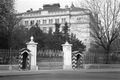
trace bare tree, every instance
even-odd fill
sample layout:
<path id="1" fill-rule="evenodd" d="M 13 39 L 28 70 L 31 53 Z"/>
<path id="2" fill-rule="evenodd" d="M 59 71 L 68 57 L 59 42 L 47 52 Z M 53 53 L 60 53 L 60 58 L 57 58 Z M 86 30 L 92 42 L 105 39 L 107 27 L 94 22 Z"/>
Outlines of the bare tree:
<path id="1" fill-rule="evenodd" d="M 120 9 L 120 5 L 118 1 L 116 0 L 86 0 L 85 3 L 88 6 L 83 6 L 86 7 L 91 11 L 91 35 L 93 38 L 95 43 L 100 46 L 104 48 L 106 52 L 107 56 L 106 57 L 106 63 L 109 63 L 109 56 L 112 46 L 110 45 L 114 44 L 115 40 L 118 38 L 119 34 L 119 19 Z"/>

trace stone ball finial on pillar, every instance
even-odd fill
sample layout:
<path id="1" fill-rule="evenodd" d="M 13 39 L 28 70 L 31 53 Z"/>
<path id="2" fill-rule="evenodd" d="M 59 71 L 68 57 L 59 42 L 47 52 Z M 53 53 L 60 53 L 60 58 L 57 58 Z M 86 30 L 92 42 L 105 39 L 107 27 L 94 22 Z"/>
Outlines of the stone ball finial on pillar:
<path id="1" fill-rule="evenodd" d="M 63 57 L 64 61 L 63 64 L 64 62 L 63 69 L 66 70 L 71 70 L 72 68 L 72 47 L 71 49 L 72 45 L 73 44 L 69 44 L 66 40 L 66 43 L 64 44 L 62 44 L 64 56 L 63 55 L 64 59 Z"/>
<path id="2" fill-rule="evenodd" d="M 30 42 L 28 43 L 36 43 L 34 41 L 34 37 L 32 35 L 30 38 Z"/>
<path id="3" fill-rule="evenodd" d="M 32 37 L 31 35 L 30 42 L 26 43 L 27 45 L 27 49 L 29 49 L 31 54 L 31 56 L 30 60 L 31 58 L 30 63 L 30 70 L 38 70 L 38 65 L 37 67 L 36 62 L 37 50 L 37 44 L 39 43 L 36 43 L 33 41 L 34 39 L 33 35 Z"/>
<path id="4" fill-rule="evenodd" d="M 30 38 L 33 43 L 34 38 L 32 35 Z"/>

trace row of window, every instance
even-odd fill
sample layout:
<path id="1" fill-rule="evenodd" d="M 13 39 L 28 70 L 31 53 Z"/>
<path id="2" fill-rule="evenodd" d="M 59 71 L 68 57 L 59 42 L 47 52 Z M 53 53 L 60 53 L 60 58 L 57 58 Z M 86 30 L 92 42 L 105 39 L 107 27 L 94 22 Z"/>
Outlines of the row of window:
<path id="1" fill-rule="evenodd" d="M 48 27 L 43 27 L 42 30 L 45 34 L 46 33 L 50 30 L 54 30 L 53 29 L 52 27 L 46 28 Z"/>
<path id="2" fill-rule="evenodd" d="M 58 17 L 56 20 L 55 18 L 55 21 L 52 19 L 45 20 L 47 19 L 40 20 L 36 20 L 36 23 L 39 24 L 49 24 L 60 23 L 60 19 Z M 35 20 L 31 20 L 29 23 L 29 21 L 25 21 L 25 25 L 31 25 L 35 24 Z M 61 23 L 65 23 L 66 22 L 66 18 L 62 18 L 61 21 Z M 48 22 L 47 23 L 47 21 L 48 21 Z"/>
<path id="3" fill-rule="evenodd" d="M 42 11 L 43 12 L 35 13 L 30 13 L 21 15 L 24 17 L 25 16 L 29 17 L 28 16 L 32 17 L 30 16 L 38 16 L 43 14 L 46 13 L 49 15 L 62 14 L 67 14 L 66 11 L 60 11 L 54 12 Z"/>

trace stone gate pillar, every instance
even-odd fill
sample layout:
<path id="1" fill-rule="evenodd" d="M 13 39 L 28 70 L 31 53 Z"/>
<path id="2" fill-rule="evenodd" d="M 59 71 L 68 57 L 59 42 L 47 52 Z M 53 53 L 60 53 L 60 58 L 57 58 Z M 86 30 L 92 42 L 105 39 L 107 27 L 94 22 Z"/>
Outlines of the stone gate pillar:
<path id="1" fill-rule="evenodd" d="M 30 51 L 30 70 L 38 70 L 38 66 L 36 64 L 37 51 L 37 44 L 39 43 L 36 43 L 32 40 L 34 39 L 32 35 L 31 40 L 31 41 L 25 44 L 27 44 L 27 49 L 31 50 Z"/>
<path id="2" fill-rule="evenodd" d="M 66 70 L 71 70 L 72 68 L 72 47 L 71 49 L 72 44 L 70 44 L 67 42 L 64 44 L 62 44 L 64 56 L 63 57 L 63 61 L 64 65 L 63 63 L 63 69 Z"/>

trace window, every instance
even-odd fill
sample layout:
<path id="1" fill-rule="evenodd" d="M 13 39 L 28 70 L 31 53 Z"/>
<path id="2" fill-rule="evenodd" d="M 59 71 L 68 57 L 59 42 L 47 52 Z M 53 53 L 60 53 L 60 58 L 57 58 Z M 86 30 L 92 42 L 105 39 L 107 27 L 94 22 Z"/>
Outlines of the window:
<path id="1" fill-rule="evenodd" d="M 37 20 L 37 23 L 40 24 L 42 22 L 39 20 Z"/>
<path id="2" fill-rule="evenodd" d="M 45 27 L 43 27 L 43 32 L 47 33 L 45 32 L 47 32 L 47 28 Z"/>
<path id="3" fill-rule="evenodd" d="M 48 22 L 45 20 L 43 20 L 43 24 L 46 24 Z"/>
<path id="4" fill-rule="evenodd" d="M 41 24 L 41 21 L 39 19 L 39 24 Z"/>
<path id="5" fill-rule="evenodd" d="M 66 18 L 62 18 L 62 23 L 65 23 L 66 22 Z"/>
<path id="6" fill-rule="evenodd" d="M 59 19 L 55 19 L 55 23 L 59 23 Z"/>
<path id="7" fill-rule="evenodd" d="M 29 24 L 28 21 L 25 21 L 25 25 L 28 25 Z"/>
<path id="8" fill-rule="evenodd" d="M 31 20 L 30 23 L 30 25 L 34 25 L 34 20 Z"/>
<path id="9" fill-rule="evenodd" d="M 52 33 L 53 32 L 53 28 L 51 27 L 49 27 L 49 33 Z"/>
<path id="10" fill-rule="evenodd" d="M 81 17 L 78 17 L 77 20 L 81 20 Z"/>
<path id="11" fill-rule="evenodd" d="M 38 23 L 39 21 L 40 20 L 35 21 Z"/>
<path id="12" fill-rule="evenodd" d="M 53 23 L 53 19 L 49 19 L 49 24 L 52 24 Z"/>

